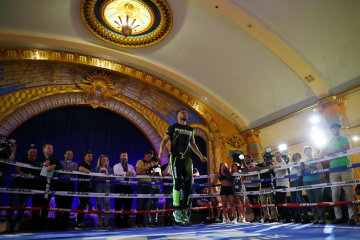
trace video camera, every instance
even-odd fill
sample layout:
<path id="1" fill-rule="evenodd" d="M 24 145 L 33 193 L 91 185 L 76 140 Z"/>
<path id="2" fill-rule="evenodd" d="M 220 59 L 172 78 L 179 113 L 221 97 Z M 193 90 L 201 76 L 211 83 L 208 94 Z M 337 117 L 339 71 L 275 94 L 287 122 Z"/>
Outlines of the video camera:
<path id="1" fill-rule="evenodd" d="M 4 135 L 0 134 L 0 159 L 2 160 L 6 160 L 11 156 L 12 152 L 11 147 L 16 144 L 16 140 L 10 138 Z"/>
<path id="2" fill-rule="evenodd" d="M 246 164 L 245 166 L 245 157 L 244 153 L 240 151 L 241 152 L 233 153 L 232 155 L 233 159 L 233 163 L 234 162 L 238 163 L 240 168 L 242 169 L 245 168 Z"/>
<path id="3" fill-rule="evenodd" d="M 271 154 L 272 149 L 271 147 L 267 147 L 266 149 L 266 153 L 263 155 L 264 163 L 267 165 L 272 165 L 274 161 L 273 159 L 274 155 Z"/>

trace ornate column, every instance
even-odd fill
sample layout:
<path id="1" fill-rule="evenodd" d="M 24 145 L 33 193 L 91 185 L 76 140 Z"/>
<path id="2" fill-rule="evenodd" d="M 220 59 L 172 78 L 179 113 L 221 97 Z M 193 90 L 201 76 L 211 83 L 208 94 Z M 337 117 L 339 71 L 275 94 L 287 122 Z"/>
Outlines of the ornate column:
<path id="1" fill-rule="evenodd" d="M 263 160 L 262 155 L 262 151 L 261 140 L 259 134 L 261 133 L 258 131 L 250 130 L 244 133 L 245 137 L 245 142 L 247 146 L 247 154 L 251 155 L 254 161 L 254 162 L 261 163 Z"/>
<path id="2" fill-rule="evenodd" d="M 345 98 L 331 100 L 322 104 L 319 110 L 320 114 L 321 113 L 325 120 L 328 126 L 330 126 L 330 124 L 335 122 L 340 124 L 345 129 L 349 127 L 349 123 L 347 115 L 346 102 L 347 98 L 349 97 L 343 97 Z"/>
<path id="3" fill-rule="evenodd" d="M 225 138 L 224 135 L 218 132 L 210 135 L 210 141 L 212 149 L 212 155 L 210 160 L 209 158 L 209 173 L 212 174 L 216 173 L 222 160 L 222 147 L 224 139 Z"/>

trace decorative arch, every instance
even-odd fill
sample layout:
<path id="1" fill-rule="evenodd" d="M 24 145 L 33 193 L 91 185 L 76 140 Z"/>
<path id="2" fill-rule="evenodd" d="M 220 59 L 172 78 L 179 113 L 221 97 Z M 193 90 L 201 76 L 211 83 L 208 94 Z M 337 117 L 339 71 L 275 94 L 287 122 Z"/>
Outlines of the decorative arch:
<path id="1" fill-rule="evenodd" d="M 203 132 L 197 130 L 197 134 L 207 137 L 209 164 L 210 173 L 214 172 L 215 163 L 227 157 L 227 151 L 222 143 L 225 138 L 241 133 L 237 127 L 199 99 L 178 87 L 145 72 L 126 65 L 104 59 L 81 54 L 50 50 L 3 47 L 0 50 L 0 61 L 6 65 L 18 62 L 16 67 L 9 69 L 18 75 L 10 80 L 1 81 L 0 88 L 0 132 L 7 133 L 11 132 L 22 122 L 34 115 L 26 115 L 33 111 L 31 103 L 46 98 L 54 97 L 53 101 L 59 106 L 82 104 L 95 106 L 86 101 L 85 93 L 91 93 L 87 100 L 93 100 L 97 93 L 91 89 L 94 79 L 86 79 L 88 83 L 83 81 L 89 73 L 84 67 L 96 72 L 105 71 L 107 75 L 122 75 L 128 80 L 117 79 L 105 87 L 106 91 L 101 94 L 109 98 L 106 102 L 98 106 L 111 110 L 110 104 L 117 101 L 138 113 L 131 116 L 135 119 L 145 119 L 142 124 L 147 123 L 155 130 L 150 133 L 158 134 L 156 140 L 150 140 L 156 150 L 169 125 L 174 119 L 174 107 L 160 109 L 152 109 L 148 106 L 169 105 L 186 108 L 198 117 L 195 128 L 200 128 Z M 72 94 L 82 100 L 70 100 L 66 103 L 54 96 L 65 96 L 67 94 Z M 65 71 L 56 71 L 57 64 L 71 65 L 72 68 Z M 123 89 L 138 89 L 137 94 L 123 95 Z M 136 88 L 129 86 L 134 82 L 139 82 L 143 84 L 144 88 Z M 29 68 L 28 64 L 38 63 L 43 67 L 37 68 Z M 44 111 L 50 108 L 48 102 L 43 102 Z M 161 96 L 154 101 L 147 101 L 152 96 Z M 163 112 L 168 113 L 170 117 L 161 116 Z M 36 81 L 29 80 L 36 75 Z M 144 130 L 146 135 L 150 135 L 148 131 Z M 118 112 L 120 108 L 111 111 Z"/>
<path id="2" fill-rule="evenodd" d="M 78 105 L 90 105 L 85 102 L 82 94 L 79 92 L 72 92 L 68 93 L 60 93 L 47 96 L 30 101 L 25 104 L 21 104 L 17 109 L 13 111 L 0 121 L 0 133 L 6 135 L 10 134 L 12 132 L 23 123 L 33 117 L 41 113 L 58 107 Z M 158 129 L 139 112 L 134 108 L 116 99 L 112 99 L 105 105 L 100 107 L 114 112 L 127 119 L 140 129 L 148 139 L 157 151 L 160 147 L 162 137 Z M 17 92 L 14 94 L 20 97 L 26 94 L 22 92 Z"/>
<path id="3" fill-rule="evenodd" d="M 193 96 L 187 92 L 155 76 L 149 74 L 136 68 L 115 62 L 100 58 L 74 53 L 51 50 L 17 48 L 0 48 L 0 60 L 12 61 L 21 60 L 31 60 L 53 62 L 62 62 L 88 66 L 98 69 L 109 70 L 114 72 L 123 74 L 127 76 L 132 77 L 153 87 L 167 94 L 188 107 L 203 119 L 211 132 L 215 132 L 220 131 L 220 127 L 215 119 L 224 118 L 199 99 Z"/>

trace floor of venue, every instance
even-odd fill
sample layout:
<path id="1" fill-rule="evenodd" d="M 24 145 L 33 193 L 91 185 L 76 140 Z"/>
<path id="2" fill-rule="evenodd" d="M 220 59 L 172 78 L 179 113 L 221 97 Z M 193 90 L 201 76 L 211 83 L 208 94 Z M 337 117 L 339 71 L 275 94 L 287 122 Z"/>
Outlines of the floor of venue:
<path id="1" fill-rule="evenodd" d="M 0 239 L 8 240 L 17 239 L 27 240 L 38 239 L 55 239 L 88 240 L 93 239 L 104 240 L 129 239 L 133 240 L 137 239 L 142 240 L 154 239 L 158 240 L 183 239 L 214 239 L 218 240 L 227 239 L 246 239 L 251 240 L 274 239 L 290 239 L 294 240 L 301 239 L 324 239 L 328 240 L 337 239 L 359 239 L 360 235 L 360 226 L 350 226 L 346 224 L 334 225 L 328 224 L 322 225 L 290 223 L 286 224 L 278 223 L 243 223 L 234 225 L 230 225 L 222 223 L 215 223 L 206 225 L 202 224 L 196 224 L 188 226 L 160 227 L 136 227 L 120 229 L 103 229 L 99 230 L 94 228 L 83 230 L 51 231 L 39 232 L 25 232 L 10 234 L 1 234 Z"/>

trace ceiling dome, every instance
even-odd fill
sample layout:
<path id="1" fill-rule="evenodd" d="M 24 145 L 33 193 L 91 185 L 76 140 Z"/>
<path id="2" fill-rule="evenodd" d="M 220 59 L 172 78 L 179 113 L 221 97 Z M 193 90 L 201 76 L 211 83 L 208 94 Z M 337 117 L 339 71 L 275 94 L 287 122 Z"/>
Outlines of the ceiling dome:
<path id="1" fill-rule="evenodd" d="M 81 7 L 81 16 L 87 28 L 95 35 L 99 38 L 114 45 L 123 47 L 134 48 L 144 47 L 153 45 L 165 38 L 171 29 L 173 23 L 171 10 L 166 0 L 159 0 L 155 1 L 151 0 L 82 0 Z"/>

